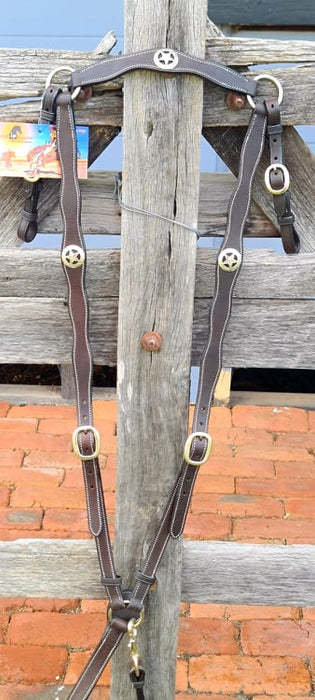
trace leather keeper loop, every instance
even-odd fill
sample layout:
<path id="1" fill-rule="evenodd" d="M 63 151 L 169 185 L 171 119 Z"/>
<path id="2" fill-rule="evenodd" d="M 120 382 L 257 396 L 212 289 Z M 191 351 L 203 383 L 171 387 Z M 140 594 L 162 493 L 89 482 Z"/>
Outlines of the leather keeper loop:
<path id="1" fill-rule="evenodd" d="M 122 580 L 123 579 L 119 576 L 115 578 L 103 577 L 101 577 L 101 582 L 104 586 L 109 587 L 114 587 L 121 586 Z"/>
<path id="2" fill-rule="evenodd" d="M 293 224 L 295 221 L 295 217 L 293 213 L 291 215 L 285 216 L 279 216 L 278 219 L 280 226 L 283 225 Z"/>
<path id="3" fill-rule="evenodd" d="M 137 580 L 145 584 L 152 586 L 156 583 L 156 577 L 154 576 L 150 576 L 145 574 L 139 570 L 136 574 L 136 580 Z"/>
<path id="4" fill-rule="evenodd" d="M 136 611 L 132 606 L 132 608 L 128 606 L 127 607 L 117 610 L 113 611 L 112 616 L 113 619 L 117 619 L 128 622 L 132 619 L 138 616 L 138 611 Z"/>
<path id="5" fill-rule="evenodd" d="M 279 124 L 271 125 L 267 126 L 267 131 L 268 135 L 281 134 L 283 133 L 283 126 L 280 122 Z"/>
<path id="6" fill-rule="evenodd" d="M 55 119 L 55 111 L 52 112 L 47 110 L 42 109 L 40 113 L 42 123 L 52 123 Z"/>

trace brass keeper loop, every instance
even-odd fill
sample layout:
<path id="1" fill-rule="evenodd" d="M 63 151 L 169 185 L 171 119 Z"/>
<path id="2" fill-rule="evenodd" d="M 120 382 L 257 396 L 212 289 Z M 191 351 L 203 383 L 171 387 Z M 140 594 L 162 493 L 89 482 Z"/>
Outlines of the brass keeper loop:
<path id="1" fill-rule="evenodd" d="M 76 428 L 72 435 L 72 442 L 73 450 L 77 457 L 83 461 L 87 461 L 95 459 L 99 456 L 101 442 L 99 433 L 94 426 L 88 425 L 84 425 Z M 79 442 L 79 436 L 81 432 L 86 433 L 90 432 L 93 434 L 94 442 L 94 450 L 91 454 L 87 455 L 82 453 L 80 449 Z"/>
<path id="2" fill-rule="evenodd" d="M 193 466 L 199 466 L 205 463 L 208 459 L 210 455 L 212 447 L 212 440 L 211 436 L 207 433 L 203 432 L 195 432 L 191 434 L 187 438 L 184 449 L 184 458 L 187 464 Z M 193 460 L 190 455 L 192 444 L 195 439 L 203 439 L 207 440 L 207 446 L 206 451 L 204 457 L 200 460 Z"/>

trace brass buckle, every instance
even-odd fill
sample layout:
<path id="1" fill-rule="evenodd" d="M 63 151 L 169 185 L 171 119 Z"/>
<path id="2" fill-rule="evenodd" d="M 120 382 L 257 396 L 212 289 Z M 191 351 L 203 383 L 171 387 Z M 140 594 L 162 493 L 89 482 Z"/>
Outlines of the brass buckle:
<path id="1" fill-rule="evenodd" d="M 285 165 L 281 163 L 273 163 L 267 167 L 264 177 L 265 185 L 267 191 L 274 195 L 280 195 L 286 192 L 290 185 L 290 177 L 289 172 Z M 271 187 L 270 180 L 270 173 L 273 169 L 275 172 L 278 168 L 283 174 L 284 182 L 283 186 L 279 189 L 275 189 Z"/>
<path id="2" fill-rule="evenodd" d="M 88 425 L 78 426 L 73 432 L 72 437 L 72 442 L 73 450 L 77 457 L 83 461 L 87 461 L 95 459 L 99 456 L 101 442 L 99 433 L 94 426 Z M 94 450 L 92 454 L 86 455 L 81 453 L 78 441 L 80 433 L 86 433 L 90 432 L 93 434 L 94 442 Z"/>
<path id="3" fill-rule="evenodd" d="M 211 436 L 207 433 L 203 432 L 195 432 L 190 434 L 187 439 L 185 444 L 184 451 L 184 458 L 187 464 L 193 466 L 199 466 L 205 463 L 208 459 L 210 455 L 212 447 L 212 440 Z M 195 439 L 207 439 L 207 446 L 206 451 L 204 457 L 200 460 L 195 460 L 191 459 L 190 454 L 192 444 Z"/>

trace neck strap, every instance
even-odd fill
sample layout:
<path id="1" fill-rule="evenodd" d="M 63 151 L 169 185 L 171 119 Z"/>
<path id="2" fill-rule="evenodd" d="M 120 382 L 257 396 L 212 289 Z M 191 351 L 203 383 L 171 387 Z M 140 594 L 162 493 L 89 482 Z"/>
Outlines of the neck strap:
<path id="1" fill-rule="evenodd" d="M 208 61 L 194 57 L 180 51 L 166 48 L 164 49 L 152 49 L 115 57 L 111 57 L 78 71 L 73 71 L 71 80 L 73 88 L 102 83 L 118 78 L 128 72 L 141 69 L 162 72 L 172 74 L 178 74 L 182 73 L 196 75 L 227 89 L 254 96 L 257 90 L 257 82 L 236 72 L 232 69 L 214 62 Z"/>

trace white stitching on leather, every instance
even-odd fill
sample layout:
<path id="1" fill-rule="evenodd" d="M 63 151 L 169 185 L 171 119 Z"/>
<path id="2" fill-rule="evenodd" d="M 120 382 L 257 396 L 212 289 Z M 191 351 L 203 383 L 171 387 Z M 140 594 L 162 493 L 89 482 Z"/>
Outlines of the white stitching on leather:
<path id="1" fill-rule="evenodd" d="M 211 77 L 206 74 L 206 67 L 212 67 L 217 68 L 222 72 L 228 72 L 235 78 L 235 71 L 227 66 L 223 66 L 218 63 L 211 61 L 207 61 L 189 55 L 182 52 L 177 51 L 179 58 L 187 59 L 195 63 L 200 63 L 205 66 L 205 70 L 196 70 L 186 66 L 184 71 L 179 64 L 174 68 L 170 69 L 169 72 L 179 73 L 183 73 L 198 75 L 211 82 L 213 82 L 224 87 L 240 91 L 240 86 L 236 83 L 229 83 L 222 80 Z M 128 71 L 139 69 L 151 69 L 155 71 L 160 71 L 156 67 L 153 61 L 153 56 L 157 49 L 138 52 L 130 55 L 131 59 L 141 56 L 147 56 L 149 60 L 152 56 L 152 63 L 134 63 L 128 66 Z M 117 63 L 128 58 L 128 54 L 123 55 L 105 60 L 77 71 L 75 71 L 78 75 L 82 75 L 94 68 L 97 73 L 101 66 L 105 66 L 111 63 Z M 120 75 L 119 68 L 104 78 L 104 82 L 108 81 Z M 250 79 L 246 78 L 240 74 L 240 79 L 250 83 Z M 99 80 L 103 79 L 100 75 Z M 245 92 L 245 84 L 244 89 Z"/>

